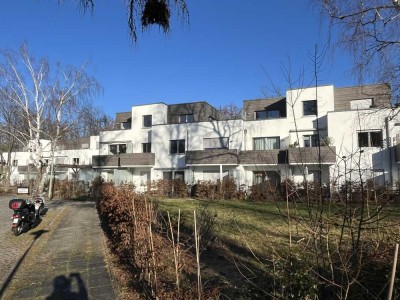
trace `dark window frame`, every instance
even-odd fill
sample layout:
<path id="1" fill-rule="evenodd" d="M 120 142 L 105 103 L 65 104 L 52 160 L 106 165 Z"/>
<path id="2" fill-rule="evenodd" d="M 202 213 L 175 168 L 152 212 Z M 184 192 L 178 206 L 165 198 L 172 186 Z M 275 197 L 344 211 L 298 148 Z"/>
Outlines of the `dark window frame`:
<path id="1" fill-rule="evenodd" d="M 303 135 L 303 139 L 304 145 L 305 148 L 318 147 L 320 145 L 320 141 L 318 139 L 318 134 L 311 134 L 307 135 Z M 306 142 L 306 137 L 310 138 L 308 142 L 311 144 L 307 145 Z"/>
<path id="2" fill-rule="evenodd" d="M 179 115 L 178 119 L 179 123 L 193 123 L 194 121 L 194 115 L 192 114 L 183 114 Z"/>
<path id="3" fill-rule="evenodd" d="M 142 143 L 142 153 L 151 153 L 151 143 Z"/>
<path id="4" fill-rule="evenodd" d="M 255 111 L 255 120 L 261 120 L 276 119 L 281 118 L 281 114 L 280 110 L 276 109 L 270 110 Z M 278 113 L 277 114 L 277 115 L 274 114 Z"/>
<path id="5" fill-rule="evenodd" d="M 303 115 L 306 116 L 314 116 L 318 114 L 317 100 L 305 100 L 307 101 L 302 101 L 303 107 Z"/>
<path id="6" fill-rule="evenodd" d="M 144 128 L 148 128 L 152 127 L 152 115 L 143 115 L 143 126 Z"/>
<path id="7" fill-rule="evenodd" d="M 253 138 L 253 149 L 256 150 L 279 150 L 281 146 L 280 143 L 280 136 L 272 136 L 270 137 L 259 137 Z M 278 147 L 279 148 L 266 149 L 265 144 L 266 146 L 265 140 L 267 140 L 268 139 L 277 139 Z M 256 149 L 256 141 L 259 140 L 264 140 L 262 149 Z"/>
<path id="8" fill-rule="evenodd" d="M 357 134 L 358 147 L 361 148 L 370 148 L 383 147 L 383 135 L 382 130 L 371 130 L 369 131 L 359 131 Z"/>
<path id="9" fill-rule="evenodd" d="M 185 146 L 185 139 L 180 139 L 178 140 L 170 140 L 170 154 L 185 154 L 186 151 Z"/>
<path id="10" fill-rule="evenodd" d="M 127 153 L 127 144 L 110 144 L 109 147 L 109 151 L 110 155 L 117 155 L 123 153 Z"/>

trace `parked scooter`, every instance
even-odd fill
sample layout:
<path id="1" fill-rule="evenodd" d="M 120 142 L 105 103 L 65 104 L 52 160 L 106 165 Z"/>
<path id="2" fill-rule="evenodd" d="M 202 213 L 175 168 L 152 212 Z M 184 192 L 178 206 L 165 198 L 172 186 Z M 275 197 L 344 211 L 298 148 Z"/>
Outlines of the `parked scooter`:
<path id="1" fill-rule="evenodd" d="M 12 220 L 12 230 L 15 236 L 17 236 L 24 232 L 28 231 L 34 225 L 36 220 L 35 215 L 35 204 L 28 199 L 13 199 L 9 201 L 9 208 L 13 210 L 13 214 L 11 218 Z"/>

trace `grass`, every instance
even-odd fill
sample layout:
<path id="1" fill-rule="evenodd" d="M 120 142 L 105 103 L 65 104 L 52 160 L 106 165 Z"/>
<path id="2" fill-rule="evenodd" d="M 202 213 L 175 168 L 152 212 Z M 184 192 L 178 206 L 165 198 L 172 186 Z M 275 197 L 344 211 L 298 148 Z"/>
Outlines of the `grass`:
<path id="1" fill-rule="evenodd" d="M 193 210 L 200 211 L 206 208 L 208 212 L 216 216 L 216 233 L 219 240 L 236 247 L 244 248 L 259 255 L 270 257 L 272 253 L 278 250 L 286 249 L 289 245 L 289 231 L 286 202 L 271 202 L 259 203 L 239 201 L 221 200 L 208 201 L 189 199 L 164 199 L 155 201 L 161 211 L 169 212 L 172 219 L 176 222 L 179 208 L 181 212 L 181 223 L 188 229 L 193 229 Z M 289 203 L 289 213 L 292 218 L 290 232 L 294 249 L 298 246 L 301 253 L 301 246 L 297 243 L 306 238 L 312 229 L 309 220 L 310 216 L 316 217 L 319 213 L 316 208 L 308 209 L 306 204 Z M 380 217 L 384 217 L 379 226 L 385 228 L 394 226 L 399 230 L 400 209 L 399 205 L 387 205 L 380 213 Z M 339 203 L 332 205 L 324 205 L 324 219 L 333 222 L 337 221 L 337 225 L 330 228 L 332 236 L 339 235 L 340 230 L 340 213 L 343 208 Z"/>
<path id="2" fill-rule="evenodd" d="M 279 211 L 279 209 L 285 209 L 284 203 L 277 205 L 274 203 L 262 203 L 242 202 L 225 200 L 221 201 L 206 201 L 187 199 L 165 199 L 156 201 L 161 211 L 168 212 L 176 222 L 179 208 L 181 211 L 181 218 L 183 226 L 187 228 L 193 228 L 193 210 L 200 211 L 206 208 L 212 215 L 216 216 L 216 232 L 218 240 L 236 247 L 243 248 L 258 254 L 262 254 L 271 253 L 275 248 L 287 246 L 289 241 L 286 219 Z"/>

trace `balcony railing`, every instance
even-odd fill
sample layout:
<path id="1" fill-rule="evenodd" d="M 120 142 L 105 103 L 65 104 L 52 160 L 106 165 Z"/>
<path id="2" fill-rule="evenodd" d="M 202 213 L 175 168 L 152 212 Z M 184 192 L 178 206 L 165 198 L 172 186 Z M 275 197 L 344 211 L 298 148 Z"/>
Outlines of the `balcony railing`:
<path id="1" fill-rule="evenodd" d="M 186 161 L 186 165 L 217 165 L 221 164 L 228 165 L 238 165 L 238 155 L 236 149 L 208 149 L 205 150 L 186 151 L 185 156 Z"/>
<path id="2" fill-rule="evenodd" d="M 239 158 L 240 164 L 245 165 L 270 165 L 283 164 L 287 163 L 287 150 L 282 150 L 276 149 L 278 150 L 256 150 L 240 151 Z"/>
<path id="3" fill-rule="evenodd" d="M 291 148 L 288 150 L 275 149 L 277 150 L 253 150 L 241 151 L 238 153 L 236 149 L 214 149 L 208 150 L 186 151 L 186 165 L 215 165 L 219 164 L 244 165 L 262 165 L 293 164 L 318 164 L 319 162 L 318 147 L 313 147 L 309 148 Z M 321 163 L 327 165 L 334 164 L 336 161 L 336 151 L 335 147 L 320 147 L 321 151 L 320 155 Z"/>
<path id="4" fill-rule="evenodd" d="M 142 166 L 153 166 L 155 163 L 155 153 L 123 153 L 119 155 L 96 155 L 92 157 L 92 168 L 122 168 Z"/>
<path id="5" fill-rule="evenodd" d="M 292 165 L 301 164 L 319 164 L 319 162 L 326 165 L 335 164 L 336 162 L 336 148 L 333 146 L 330 147 L 322 146 L 320 148 L 317 147 L 308 147 L 290 148 L 288 151 L 288 159 L 289 164 L 294 164 Z M 319 148 L 320 149 L 320 155 L 318 152 Z"/>

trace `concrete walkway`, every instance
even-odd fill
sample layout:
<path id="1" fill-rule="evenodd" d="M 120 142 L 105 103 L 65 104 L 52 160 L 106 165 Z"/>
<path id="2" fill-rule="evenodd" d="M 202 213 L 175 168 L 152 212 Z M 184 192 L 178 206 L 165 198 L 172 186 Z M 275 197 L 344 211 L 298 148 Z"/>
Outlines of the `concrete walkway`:
<path id="1" fill-rule="evenodd" d="M 36 227 L 18 237 L 9 236 L 14 239 L 24 239 L 23 235 L 34 235 L 34 240 L 32 245 L 20 259 L 3 283 L 1 298 L 5 300 L 12 299 L 73 299 L 77 300 L 98 299 L 116 299 L 111 279 L 104 255 L 105 247 L 103 234 L 99 222 L 98 216 L 93 202 L 57 201 L 47 201 L 50 212 L 42 217 L 43 223 L 46 218 L 51 216 L 50 211 L 57 210 L 56 214 L 52 214 L 52 219 L 45 228 Z"/>

